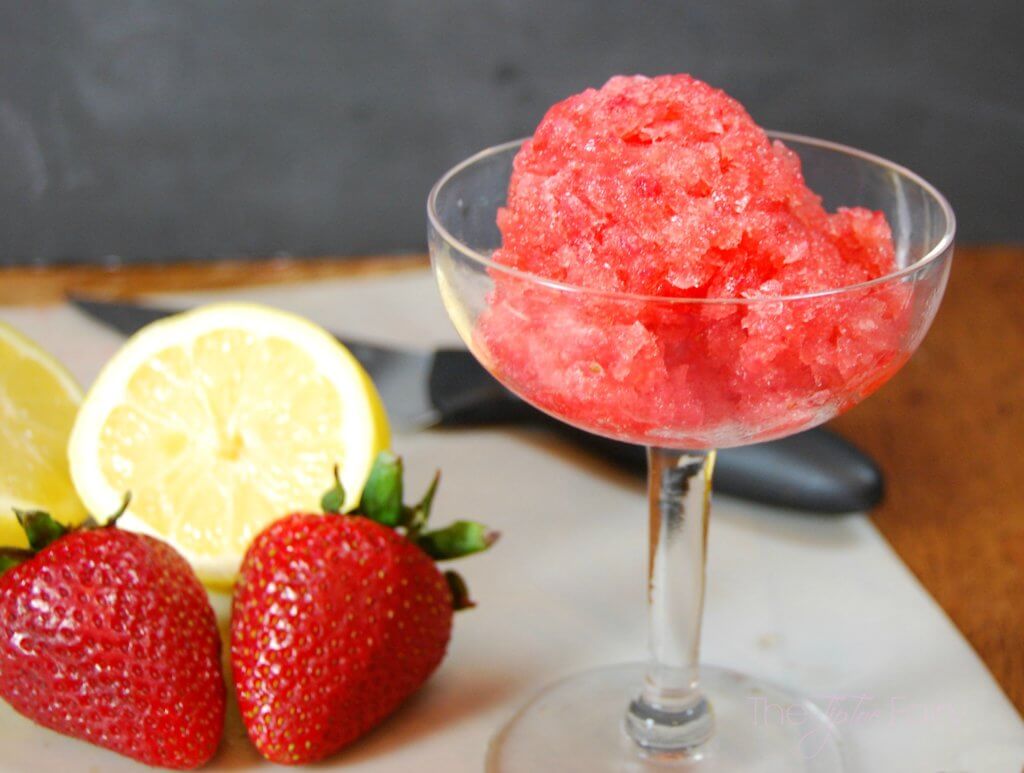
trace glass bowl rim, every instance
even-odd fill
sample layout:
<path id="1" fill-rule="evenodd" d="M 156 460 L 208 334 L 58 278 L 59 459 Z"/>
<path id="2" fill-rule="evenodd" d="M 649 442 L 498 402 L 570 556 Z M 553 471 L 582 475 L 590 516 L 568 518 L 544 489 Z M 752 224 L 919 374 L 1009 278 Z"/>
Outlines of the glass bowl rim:
<path id="1" fill-rule="evenodd" d="M 437 213 L 436 203 L 441 190 L 453 177 L 474 164 L 518 146 L 530 138 L 526 137 L 490 146 L 468 157 L 445 172 L 432 187 L 427 198 L 428 223 L 444 240 L 473 261 L 487 268 L 559 291 L 592 295 L 617 300 L 649 303 L 682 304 L 725 304 L 742 305 L 796 301 L 823 298 L 859 291 L 905 278 L 937 261 L 953 244 L 956 228 L 955 215 L 947 199 L 930 183 L 918 174 L 903 166 L 878 155 L 836 142 L 788 132 L 766 131 L 773 140 L 813 146 L 849 155 L 882 167 L 915 183 L 937 202 L 945 218 L 946 226 L 943 235 L 925 255 L 909 265 L 879 277 L 854 284 L 810 292 L 782 295 L 701 298 L 638 294 L 573 285 L 498 263 L 455 238 L 443 225 Z"/>

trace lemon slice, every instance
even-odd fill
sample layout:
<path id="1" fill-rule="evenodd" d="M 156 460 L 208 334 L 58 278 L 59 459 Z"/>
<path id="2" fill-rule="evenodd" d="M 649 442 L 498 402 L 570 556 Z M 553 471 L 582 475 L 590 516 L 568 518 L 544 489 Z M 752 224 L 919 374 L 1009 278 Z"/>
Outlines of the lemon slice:
<path id="1" fill-rule="evenodd" d="M 65 524 L 74 524 L 84 519 L 86 513 L 73 488 L 66 459 L 67 440 L 81 399 L 81 392 L 74 380 L 61 365 L 34 343 L 7 325 L 0 323 L 0 544 L 26 546 L 25 537 L 14 516 L 13 509 L 45 509 Z"/>
<path id="2" fill-rule="evenodd" d="M 249 541 L 268 523 L 295 510 L 319 510 L 319 498 L 333 483 L 333 466 L 339 464 L 348 508 L 357 504 L 376 454 L 388 445 L 389 430 L 383 406 L 370 378 L 351 354 L 326 331 L 294 315 L 254 305 L 226 304 L 205 307 L 150 324 L 130 338 L 103 370 L 82 405 L 68 447 L 72 478 L 80 496 L 92 513 L 111 513 L 128 490 L 132 495 L 130 506 L 117 525 L 163 538 L 182 552 L 206 583 L 221 587 L 233 581 Z"/>

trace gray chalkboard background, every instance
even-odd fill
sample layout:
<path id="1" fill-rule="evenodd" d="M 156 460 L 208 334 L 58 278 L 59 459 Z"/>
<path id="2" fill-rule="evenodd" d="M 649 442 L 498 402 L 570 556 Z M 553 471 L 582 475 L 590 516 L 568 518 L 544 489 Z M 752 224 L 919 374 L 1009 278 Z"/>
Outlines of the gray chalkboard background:
<path id="1" fill-rule="evenodd" d="M 351 254 L 424 248 L 424 198 L 432 181 L 451 164 L 481 147 L 529 133 L 551 102 L 618 73 L 690 72 L 738 96 L 762 125 L 833 138 L 891 157 L 919 171 L 946 192 L 957 209 L 964 241 L 1024 241 L 1024 42 L 1022 0 L 924 0 L 704 2 L 587 2 L 583 0 L 394 0 L 319 2 L 296 0 L 0 0 L 0 263 L 286 254 Z"/>

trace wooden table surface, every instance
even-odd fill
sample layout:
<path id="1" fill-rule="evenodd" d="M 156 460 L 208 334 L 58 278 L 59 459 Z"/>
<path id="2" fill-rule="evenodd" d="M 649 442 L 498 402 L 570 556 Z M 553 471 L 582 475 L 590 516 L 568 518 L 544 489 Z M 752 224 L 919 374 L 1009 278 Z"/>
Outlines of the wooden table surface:
<path id="1" fill-rule="evenodd" d="M 1024 248 L 962 248 L 957 251 L 949 288 L 933 328 L 918 353 L 894 380 L 863 404 L 834 422 L 835 427 L 875 457 L 887 473 L 888 489 L 885 501 L 873 514 L 876 525 L 977 650 L 1019 711 L 1024 712 L 1024 308 Z M 229 261 L 121 268 L 85 267 L 0 269 L 0 305 L 58 302 L 68 291 L 125 298 L 148 292 L 205 289 L 308 280 L 424 266 L 422 255 L 391 258 Z"/>

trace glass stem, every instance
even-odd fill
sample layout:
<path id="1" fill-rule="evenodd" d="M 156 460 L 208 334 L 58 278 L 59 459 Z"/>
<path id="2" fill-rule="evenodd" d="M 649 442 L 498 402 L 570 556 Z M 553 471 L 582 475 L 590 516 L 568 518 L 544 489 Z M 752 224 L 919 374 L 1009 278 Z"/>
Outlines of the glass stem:
<path id="1" fill-rule="evenodd" d="M 648 449 L 650 511 L 648 597 L 650 663 L 641 693 L 630 703 L 626 716 L 626 729 L 631 738 L 643 748 L 655 752 L 693 752 L 711 737 L 714 721 L 709 704 L 700 692 L 698 661 L 704 591 L 707 530 L 715 452 L 674 450 L 652 447 Z"/>

